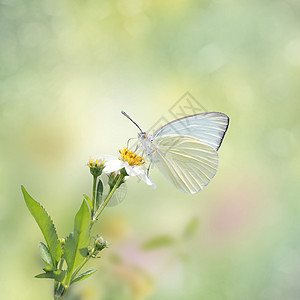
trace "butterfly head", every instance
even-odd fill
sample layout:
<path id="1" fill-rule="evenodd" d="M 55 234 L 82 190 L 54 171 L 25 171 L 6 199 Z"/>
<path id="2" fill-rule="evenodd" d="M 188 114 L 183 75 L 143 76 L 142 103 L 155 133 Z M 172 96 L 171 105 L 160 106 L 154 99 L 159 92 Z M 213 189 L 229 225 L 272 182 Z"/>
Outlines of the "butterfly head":
<path id="1" fill-rule="evenodd" d="M 138 138 L 144 140 L 145 140 L 147 136 L 146 132 L 140 132 L 142 133 L 138 133 Z"/>

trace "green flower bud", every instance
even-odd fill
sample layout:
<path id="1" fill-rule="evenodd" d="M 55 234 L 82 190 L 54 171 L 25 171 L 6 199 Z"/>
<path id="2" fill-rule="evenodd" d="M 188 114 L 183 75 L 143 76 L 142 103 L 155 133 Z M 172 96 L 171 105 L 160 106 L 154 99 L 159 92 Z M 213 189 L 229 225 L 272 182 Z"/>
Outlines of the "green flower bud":
<path id="1" fill-rule="evenodd" d="M 108 175 L 108 185 L 110 186 L 111 190 L 115 184 L 115 183 L 117 179 L 116 173 L 114 172 Z"/>
<path id="2" fill-rule="evenodd" d="M 113 186 L 114 187 L 120 176 L 120 174 L 122 174 L 126 176 L 127 174 L 124 168 L 122 170 L 121 169 L 119 174 L 119 171 L 116 175 L 116 172 L 114 172 L 108 175 L 108 184 L 112 190 Z M 121 184 L 123 184 L 125 182 L 125 178 L 123 178 L 123 180 L 118 184 L 117 188 L 119 188 Z"/>
<path id="3" fill-rule="evenodd" d="M 88 167 L 90 168 L 90 172 L 93 176 L 97 177 L 101 175 L 104 168 L 104 164 L 103 160 L 102 160 L 98 158 L 94 159 L 90 159 L 88 163 Z"/>
<path id="4" fill-rule="evenodd" d="M 108 247 L 108 245 L 107 241 L 105 241 L 101 236 L 97 238 L 94 243 L 94 247 L 96 251 L 100 251 L 103 250 L 103 249 Z"/>

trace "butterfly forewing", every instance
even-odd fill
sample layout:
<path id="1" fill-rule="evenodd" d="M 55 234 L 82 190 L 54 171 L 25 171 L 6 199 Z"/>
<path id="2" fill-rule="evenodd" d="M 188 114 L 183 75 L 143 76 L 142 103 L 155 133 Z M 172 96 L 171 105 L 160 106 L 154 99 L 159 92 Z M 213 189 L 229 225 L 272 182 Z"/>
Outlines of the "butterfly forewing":
<path id="1" fill-rule="evenodd" d="M 178 189 L 187 193 L 196 193 L 203 189 L 211 180 L 216 173 L 218 164 L 218 154 L 216 150 L 200 140 L 189 136 L 168 135 L 157 136 L 155 140 L 158 149 L 151 155 L 151 160 L 155 166 L 159 169 L 168 181 Z"/>
<path id="2" fill-rule="evenodd" d="M 199 140 L 211 147 L 215 150 L 218 150 L 222 142 L 224 136 L 228 128 L 229 120 L 228 116 L 222 113 L 216 112 L 207 112 L 189 116 L 175 120 L 165 125 L 156 131 L 153 135 L 153 137 L 155 140 L 159 137 L 167 135 L 172 135 L 189 136 Z"/>

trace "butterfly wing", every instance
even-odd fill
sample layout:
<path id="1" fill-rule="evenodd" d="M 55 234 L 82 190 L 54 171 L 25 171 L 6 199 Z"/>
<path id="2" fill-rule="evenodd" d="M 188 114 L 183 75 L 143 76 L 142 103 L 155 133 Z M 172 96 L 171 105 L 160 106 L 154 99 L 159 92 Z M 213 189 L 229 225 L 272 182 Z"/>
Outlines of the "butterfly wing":
<path id="1" fill-rule="evenodd" d="M 113 207 L 118 205 L 123 202 L 126 196 L 127 192 L 127 188 L 126 183 L 123 183 L 115 192 L 111 198 L 107 205 L 109 207 Z"/>
<path id="2" fill-rule="evenodd" d="M 216 173 L 218 164 L 218 154 L 215 149 L 199 140 L 189 136 L 167 135 L 156 137 L 155 141 L 157 146 L 157 150 L 151 154 L 150 158 L 155 167 L 157 167 L 168 181 L 178 189 L 184 192 L 193 194 L 200 191 L 209 183 Z"/>
<path id="3" fill-rule="evenodd" d="M 221 144 L 224 136 L 227 130 L 229 123 L 229 117 L 223 113 L 215 112 L 206 112 L 181 118 L 173 121 L 163 126 L 159 129 L 152 135 L 155 140 L 155 138 L 167 135 L 176 135 L 189 136 L 200 140 L 217 151 Z"/>

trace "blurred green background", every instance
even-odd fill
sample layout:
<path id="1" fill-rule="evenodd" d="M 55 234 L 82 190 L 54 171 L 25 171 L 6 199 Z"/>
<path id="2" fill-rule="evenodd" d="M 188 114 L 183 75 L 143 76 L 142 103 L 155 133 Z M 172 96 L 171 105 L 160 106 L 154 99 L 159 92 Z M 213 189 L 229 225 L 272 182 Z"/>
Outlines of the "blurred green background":
<path id="1" fill-rule="evenodd" d="M 110 1 L 0 0 L 0 239 L 0 288 L 2 300 L 51 299 L 52 282 L 33 278 L 43 267 L 36 248 L 42 235 L 26 207 L 19 187 L 23 183 L 32 196 L 43 204 L 54 220 L 60 236 L 65 236 L 72 230 L 74 216 L 82 200 L 82 194 L 91 192 L 91 177 L 85 164 L 91 156 L 102 153 L 116 155 L 130 137 L 136 136 L 137 129 L 119 113 L 122 108 L 143 128 L 149 128 L 162 117 L 173 120 L 169 110 L 187 90 L 209 111 L 222 111 L 230 116 L 230 126 L 219 153 L 220 163 L 217 175 L 205 190 L 195 195 L 184 194 L 172 187 L 156 169 L 150 173 L 158 186 L 156 191 L 132 178 L 128 182 L 126 200 L 118 207 L 106 209 L 104 217 L 95 228 L 95 233 L 101 233 L 111 244 L 101 258 L 90 263 L 88 267 L 98 269 L 97 273 L 74 288 L 70 299 L 99 300 L 263 299 L 300 299 L 300 253 L 299 155 L 300 65 L 300 4 L 298 0 L 225 0 L 221 1 L 171 0 L 114 0 Z M 146 242 L 161 235 L 176 239 L 177 245 L 144 248 Z M 188 237 L 183 233 L 189 221 L 194 229 Z"/>

